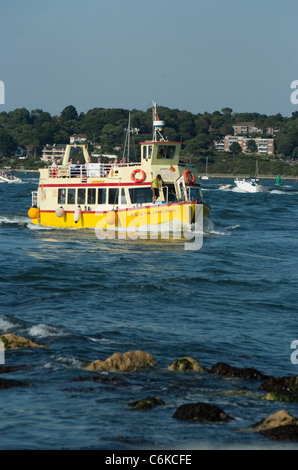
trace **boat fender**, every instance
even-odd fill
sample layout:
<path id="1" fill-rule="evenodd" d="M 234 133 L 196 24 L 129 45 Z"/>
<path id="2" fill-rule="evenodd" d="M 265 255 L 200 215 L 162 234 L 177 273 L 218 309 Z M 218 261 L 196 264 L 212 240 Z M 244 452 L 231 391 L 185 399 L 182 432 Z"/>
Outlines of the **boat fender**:
<path id="1" fill-rule="evenodd" d="M 131 178 L 133 182 L 138 183 L 140 183 L 144 181 L 146 177 L 146 173 L 143 170 L 139 169 L 135 169 L 131 174 Z M 141 173 L 141 174 L 140 178 L 136 179 L 135 177 L 136 173 Z"/>
<path id="2" fill-rule="evenodd" d="M 40 214 L 40 210 L 36 207 L 38 206 L 33 206 L 29 209 L 28 214 L 28 216 L 33 220 L 39 218 Z"/>
<path id="3" fill-rule="evenodd" d="M 194 183 L 195 179 L 195 175 L 189 170 L 185 170 L 184 175 L 184 177 L 186 181 L 188 184 L 193 183 Z"/>
<path id="4" fill-rule="evenodd" d="M 106 223 L 109 225 L 116 225 L 118 221 L 118 216 L 114 209 L 113 210 L 108 212 L 106 216 Z"/>
<path id="5" fill-rule="evenodd" d="M 59 218 L 63 217 L 65 213 L 65 212 L 62 206 L 60 207 L 58 207 L 55 212 L 55 215 Z"/>
<path id="6" fill-rule="evenodd" d="M 78 206 L 75 211 L 74 214 L 74 221 L 76 224 L 79 220 L 81 216 L 82 211 L 80 207 L 81 206 Z"/>

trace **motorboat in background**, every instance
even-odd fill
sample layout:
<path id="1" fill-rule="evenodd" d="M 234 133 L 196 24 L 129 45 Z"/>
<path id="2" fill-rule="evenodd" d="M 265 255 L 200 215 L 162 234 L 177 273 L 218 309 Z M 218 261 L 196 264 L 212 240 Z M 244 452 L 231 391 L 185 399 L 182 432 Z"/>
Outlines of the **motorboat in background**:
<path id="1" fill-rule="evenodd" d="M 236 178 L 234 182 L 237 188 L 241 190 L 242 191 L 250 193 L 263 192 L 268 192 L 269 190 L 267 186 L 261 185 L 258 178 L 251 178 L 247 179 L 243 178 L 243 179 Z"/>
<path id="2" fill-rule="evenodd" d="M 5 172 L 0 172 L 0 183 L 20 183 L 22 182 L 21 179 L 20 179 L 13 175 L 4 173 Z"/>

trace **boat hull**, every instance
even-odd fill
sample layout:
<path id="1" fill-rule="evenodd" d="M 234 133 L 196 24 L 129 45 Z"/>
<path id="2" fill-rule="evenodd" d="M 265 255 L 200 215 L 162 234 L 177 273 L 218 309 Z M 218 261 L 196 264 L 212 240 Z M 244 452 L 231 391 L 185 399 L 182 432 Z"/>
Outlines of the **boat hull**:
<path id="1" fill-rule="evenodd" d="M 63 211 L 63 215 L 57 216 L 57 211 L 51 210 L 40 210 L 38 218 L 32 220 L 32 224 L 58 228 L 68 228 L 105 230 L 118 228 L 119 230 L 132 231 L 156 231 L 163 228 L 168 229 L 171 231 L 185 225 L 190 225 L 196 222 L 199 213 L 204 217 L 209 216 L 210 209 L 207 204 L 190 202 L 186 203 L 160 204 L 127 208 L 107 211 L 98 210 L 92 211 L 81 211 L 79 219 L 76 216 L 76 211 Z"/>

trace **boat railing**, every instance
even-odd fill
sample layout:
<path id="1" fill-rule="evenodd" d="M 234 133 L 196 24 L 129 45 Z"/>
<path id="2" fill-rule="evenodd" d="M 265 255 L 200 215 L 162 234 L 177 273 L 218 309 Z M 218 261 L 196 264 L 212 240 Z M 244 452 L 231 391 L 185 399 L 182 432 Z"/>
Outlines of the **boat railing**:
<path id="1" fill-rule="evenodd" d="M 32 198 L 32 206 L 33 206 L 37 205 L 37 198 L 38 192 L 37 191 L 33 191 L 31 192 Z"/>
<path id="2" fill-rule="evenodd" d="M 113 174 L 111 170 L 115 171 L 120 168 L 124 168 L 131 167 L 140 166 L 141 162 L 121 163 L 114 163 L 110 164 L 102 163 L 75 164 L 73 164 L 52 166 L 48 168 L 48 178 L 79 178 L 82 180 L 86 180 L 86 178 L 91 177 L 103 178 Z"/>

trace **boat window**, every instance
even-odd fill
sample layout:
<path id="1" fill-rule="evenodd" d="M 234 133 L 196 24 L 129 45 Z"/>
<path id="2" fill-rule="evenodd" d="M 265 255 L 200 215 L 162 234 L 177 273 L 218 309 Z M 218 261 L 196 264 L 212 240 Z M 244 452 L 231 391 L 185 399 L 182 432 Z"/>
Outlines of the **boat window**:
<path id="1" fill-rule="evenodd" d="M 158 147 L 157 158 L 160 159 L 173 159 L 175 154 L 175 146 L 173 145 L 174 146 L 159 145 Z"/>
<path id="2" fill-rule="evenodd" d="M 89 204 L 91 205 L 96 203 L 96 189 L 94 188 L 88 188 L 87 197 L 87 204 Z"/>
<path id="3" fill-rule="evenodd" d="M 130 188 L 129 191 L 131 202 L 132 204 L 139 203 L 147 203 L 152 202 L 152 191 L 150 187 L 144 187 L 140 188 Z"/>
<path id="4" fill-rule="evenodd" d="M 193 201 L 200 201 L 202 200 L 202 196 L 200 188 L 192 187 L 190 187 L 190 200 Z"/>
<path id="5" fill-rule="evenodd" d="M 85 204 L 86 198 L 86 192 L 85 188 L 79 188 L 78 191 L 77 203 L 80 204 Z"/>
<path id="6" fill-rule="evenodd" d="M 106 202 L 106 188 L 98 188 L 98 198 L 97 203 L 100 204 L 105 204 Z"/>
<path id="7" fill-rule="evenodd" d="M 58 204 L 65 204 L 66 200 L 66 188 L 59 188 L 58 191 Z"/>
<path id="8" fill-rule="evenodd" d="M 75 200 L 76 190 L 75 188 L 68 188 L 67 201 L 68 204 L 75 204 Z"/>
<path id="9" fill-rule="evenodd" d="M 108 203 L 114 205 L 114 204 L 118 204 L 118 200 L 119 190 L 118 188 L 109 188 L 108 201 Z"/>
<path id="10" fill-rule="evenodd" d="M 120 204 L 125 204 L 123 205 L 127 204 L 127 202 L 124 188 L 121 188 L 120 199 Z"/>

